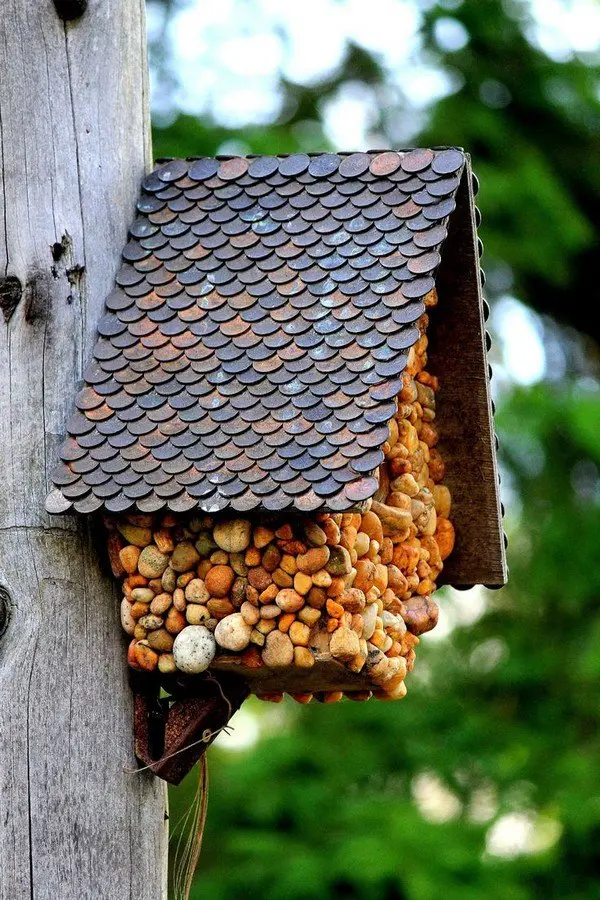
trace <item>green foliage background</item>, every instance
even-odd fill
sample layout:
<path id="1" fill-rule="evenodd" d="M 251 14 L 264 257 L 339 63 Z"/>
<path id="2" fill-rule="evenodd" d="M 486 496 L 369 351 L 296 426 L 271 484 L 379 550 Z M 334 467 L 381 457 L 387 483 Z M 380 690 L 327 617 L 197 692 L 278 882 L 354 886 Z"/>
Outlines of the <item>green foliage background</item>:
<path id="1" fill-rule="evenodd" d="M 597 56 L 551 59 L 529 41 L 529 3 L 491 0 L 422 3 L 421 48 L 441 71 L 452 72 L 459 87 L 429 110 L 415 144 L 460 144 L 471 151 L 482 186 L 480 197 L 491 301 L 506 287 L 540 314 L 547 347 L 547 377 L 531 388 L 502 386 L 497 421 L 505 477 L 511 581 L 501 592 L 442 596 L 450 629 L 443 639 L 423 641 L 407 699 L 398 705 L 379 703 L 299 706 L 288 699 L 278 708 L 252 701 L 246 707 L 259 718 L 260 740 L 245 750 L 211 749 L 209 818 L 193 898 L 217 900 L 260 896 L 268 900 L 359 900 L 475 900 L 481 898 L 593 900 L 600 897 L 600 883 L 595 877 L 600 836 L 600 642 L 598 537 L 600 533 L 600 396 L 598 381 L 598 240 L 600 193 L 600 82 Z M 229 130 L 213 120 L 180 114 L 154 134 L 156 156 L 212 154 L 233 137 L 254 153 L 323 148 L 322 103 L 347 81 L 384 85 L 387 76 L 376 56 L 349 44 L 342 66 L 320 83 L 307 86 L 280 80 L 292 113 L 267 127 Z M 458 51 L 444 51 L 436 42 L 436 20 L 449 15 L 465 27 L 470 40 Z M 192 799 L 194 775 L 171 795 L 174 821 Z M 483 84 L 500 85 L 501 104 L 482 101 Z M 168 44 L 153 48 L 155 65 L 168 63 Z M 384 135 L 389 108 L 381 107 L 377 128 Z M 308 121 L 312 129 L 293 129 L 295 123 Z"/>

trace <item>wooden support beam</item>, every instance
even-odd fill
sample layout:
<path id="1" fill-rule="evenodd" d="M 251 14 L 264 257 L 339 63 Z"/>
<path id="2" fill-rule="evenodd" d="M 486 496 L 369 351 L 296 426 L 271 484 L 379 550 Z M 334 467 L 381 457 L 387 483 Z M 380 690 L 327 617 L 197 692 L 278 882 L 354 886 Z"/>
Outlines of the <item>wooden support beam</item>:
<path id="1" fill-rule="evenodd" d="M 100 560 L 104 541 L 73 517 L 48 517 L 43 510 L 50 473 L 84 360 L 89 357 L 105 296 L 110 291 L 141 179 L 151 163 L 147 98 L 146 43 L 143 0 L 93 0 L 79 5 L 78 17 L 64 16 L 51 0 L 4 0 L 0 23 L 0 344 L 0 900 L 138 900 L 166 900 L 166 828 L 164 784 L 150 775 L 125 775 L 124 765 L 132 765 L 132 708 L 113 582 Z"/>

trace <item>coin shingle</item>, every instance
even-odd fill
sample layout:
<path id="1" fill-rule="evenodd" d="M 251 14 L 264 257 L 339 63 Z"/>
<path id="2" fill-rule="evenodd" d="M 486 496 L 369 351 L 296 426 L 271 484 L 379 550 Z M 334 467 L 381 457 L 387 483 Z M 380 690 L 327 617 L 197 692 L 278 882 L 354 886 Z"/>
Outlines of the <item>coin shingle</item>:
<path id="1" fill-rule="evenodd" d="M 452 148 L 439 150 L 383 151 L 366 153 L 210 158 L 165 161 L 146 178 L 114 290 L 107 299 L 92 363 L 87 366 L 54 481 L 68 503 L 80 512 L 170 509 L 178 513 L 197 507 L 211 513 L 229 507 L 243 513 L 261 506 L 270 511 L 348 510 L 366 501 L 378 486 L 372 474 L 379 464 L 410 348 L 420 336 L 414 325 L 425 309 L 422 299 L 432 287 L 464 165 L 463 152 Z"/>

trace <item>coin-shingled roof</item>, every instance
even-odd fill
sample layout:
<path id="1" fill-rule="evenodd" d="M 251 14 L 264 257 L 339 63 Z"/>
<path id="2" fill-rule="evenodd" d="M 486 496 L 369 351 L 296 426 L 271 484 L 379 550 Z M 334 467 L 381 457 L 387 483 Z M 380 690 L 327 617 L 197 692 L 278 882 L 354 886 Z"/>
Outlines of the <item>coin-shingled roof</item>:
<path id="1" fill-rule="evenodd" d="M 378 486 L 375 479 L 409 351 L 419 335 L 415 325 L 424 310 L 423 298 L 431 290 L 466 159 L 462 150 L 445 148 L 362 153 L 189 159 L 164 162 L 146 178 L 114 290 L 108 297 L 91 363 L 87 367 L 53 479 L 56 488 L 47 507 L 54 512 L 137 509 L 144 512 L 201 510 L 347 510 L 370 498 Z"/>

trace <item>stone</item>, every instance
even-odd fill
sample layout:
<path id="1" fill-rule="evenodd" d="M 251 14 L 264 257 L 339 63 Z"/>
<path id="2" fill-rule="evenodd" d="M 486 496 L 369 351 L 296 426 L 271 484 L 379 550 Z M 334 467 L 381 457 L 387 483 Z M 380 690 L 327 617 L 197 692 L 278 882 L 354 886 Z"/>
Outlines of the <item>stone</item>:
<path id="1" fill-rule="evenodd" d="M 310 635 L 310 629 L 307 624 L 299 621 L 295 621 L 291 625 L 288 633 L 291 640 L 294 645 L 308 646 Z"/>
<path id="2" fill-rule="evenodd" d="M 308 543 L 314 547 L 320 547 L 326 544 L 327 540 L 327 536 L 325 532 L 318 524 L 311 520 L 307 520 L 304 524 L 304 533 Z"/>
<path id="3" fill-rule="evenodd" d="M 194 547 L 201 557 L 206 558 L 215 550 L 217 546 L 210 531 L 204 530 L 198 534 Z"/>
<path id="4" fill-rule="evenodd" d="M 304 596 L 309 592 L 313 585 L 313 581 L 310 576 L 301 572 L 297 572 L 294 577 L 293 585 L 295 590 L 300 594 Z"/>
<path id="5" fill-rule="evenodd" d="M 229 564 L 236 574 L 243 577 L 247 576 L 248 571 L 248 567 L 245 561 L 243 553 L 231 553 L 229 556 Z"/>
<path id="6" fill-rule="evenodd" d="M 185 611 L 186 622 L 191 625 L 196 625 L 205 624 L 211 615 L 207 607 L 200 604 L 190 604 Z"/>
<path id="7" fill-rule="evenodd" d="M 361 589 L 354 587 L 346 589 L 339 598 L 339 603 L 343 606 L 344 610 L 354 614 L 361 613 L 365 606 L 365 593 Z"/>
<path id="8" fill-rule="evenodd" d="M 163 674 L 171 674 L 176 671 L 176 667 L 174 659 L 173 654 L 169 652 L 170 653 L 161 653 L 158 660 L 158 667 L 159 671 Z"/>
<path id="9" fill-rule="evenodd" d="M 383 532 L 381 522 L 378 516 L 374 512 L 370 511 L 364 513 L 361 518 L 361 523 L 360 530 L 368 535 L 370 539 L 377 540 L 380 544 L 383 539 Z"/>
<path id="10" fill-rule="evenodd" d="M 158 661 L 158 655 L 147 643 L 139 641 L 134 645 L 134 654 L 135 660 L 139 668 L 146 671 L 152 671 L 156 668 Z"/>
<path id="11" fill-rule="evenodd" d="M 150 605 L 150 612 L 160 616 L 164 614 L 172 604 L 172 595 L 168 593 L 164 592 L 155 596 Z"/>
<path id="12" fill-rule="evenodd" d="M 198 578 L 193 578 L 188 584 L 185 589 L 185 597 L 188 602 L 191 603 L 205 604 L 211 596 L 203 580 Z"/>
<path id="13" fill-rule="evenodd" d="M 282 557 L 281 553 L 275 545 L 271 544 L 264 551 L 262 557 L 262 566 L 266 572 L 271 573 L 275 571 L 278 567 Z"/>
<path id="14" fill-rule="evenodd" d="M 330 571 L 327 565 L 330 559 L 330 548 L 326 545 L 324 546 L 311 548 L 305 553 L 298 555 L 296 561 L 298 570 L 305 574 L 311 575 L 322 569 L 327 567 L 329 572 Z"/>
<path id="15" fill-rule="evenodd" d="M 140 625 L 148 631 L 159 629 L 163 626 L 163 618 L 159 616 L 150 613 L 143 616 L 138 620 L 138 624 Z"/>
<path id="16" fill-rule="evenodd" d="M 182 612 L 176 609 L 173 605 L 169 610 L 166 617 L 165 624 L 166 629 L 172 634 L 176 634 L 180 632 L 185 628 L 187 623 L 185 617 Z"/>
<path id="17" fill-rule="evenodd" d="M 121 534 L 129 544 L 137 546 L 139 548 L 143 548 L 151 544 L 152 540 L 152 532 L 150 528 L 138 526 L 127 522 L 117 524 L 118 529 Z"/>
<path id="18" fill-rule="evenodd" d="M 136 625 L 136 621 L 131 614 L 131 605 L 126 597 L 123 597 L 120 607 L 120 619 L 123 630 L 129 635 L 133 635 Z"/>
<path id="19" fill-rule="evenodd" d="M 445 485 L 435 484 L 432 491 L 434 499 L 435 508 L 438 516 L 445 518 L 450 517 L 451 507 L 451 495 L 449 489 Z"/>
<path id="20" fill-rule="evenodd" d="M 295 590 L 290 588 L 279 590 L 275 602 L 280 609 L 285 612 L 295 612 L 302 608 L 304 604 L 304 597 L 302 596 Z"/>
<path id="21" fill-rule="evenodd" d="M 200 560 L 200 556 L 195 547 L 190 541 L 181 541 L 175 548 L 170 559 L 170 565 L 177 573 L 184 573 L 190 571 L 197 565 Z"/>
<path id="22" fill-rule="evenodd" d="M 137 602 L 131 603 L 131 616 L 136 620 L 142 616 L 147 614 L 149 610 L 149 604 Z"/>
<path id="23" fill-rule="evenodd" d="M 358 558 L 362 557 L 367 555 L 369 551 L 370 541 L 370 537 L 363 531 L 357 532 L 357 534 L 354 546 Z"/>
<path id="24" fill-rule="evenodd" d="M 171 594 L 175 591 L 177 584 L 177 575 L 173 569 L 169 566 L 167 566 L 162 575 L 161 579 L 161 583 L 163 590 Z"/>
<path id="25" fill-rule="evenodd" d="M 154 650 L 160 652 L 169 652 L 172 650 L 174 639 L 172 635 L 163 628 L 149 632 L 147 640 L 150 647 Z"/>
<path id="26" fill-rule="evenodd" d="M 160 552 L 155 545 L 145 546 L 141 552 L 138 563 L 138 570 L 140 574 L 147 578 L 156 578 L 161 577 L 167 566 L 169 559 L 166 555 Z"/>
<path id="27" fill-rule="evenodd" d="M 252 630 L 250 639 L 251 643 L 259 647 L 263 647 L 265 643 L 266 638 L 264 634 L 263 634 L 255 628 Z M 261 666 L 262 664 L 262 656 L 261 658 Z"/>
<path id="28" fill-rule="evenodd" d="M 267 635 L 262 654 L 263 663 L 272 668 L 285 667 L 291 665 L 294 659 L 294 646 L 288 635 L 276 629 Z"/>
<path id="29" fill-rule="evenodd" d="M 406 473 L 391 481 L 391 491 L 404 493 L 413 499 L 419 492 L 420 488 L 412 473 Z"/>
<path id="30" fill-rule="evenodd" d="M 252 631 L 251 627 L 245 620 L 241 613 L 233 613 L 220 620 L 217 625 L 214 633 L 215 639 L 218 645 L 227 650 L 234 651 L 240 651 L 245 649 L 249 644 Z"/>
<path id="31" fill-rule="evenodd" d="M 249 569 L 248 574 L 248 582 L 260 592 L 264 591 L 269 586 L 273 580 L 270 573 L 265 570 L 262 566 L 257 566 Z"/>
<path id="32" fill-rule="evenodd" d="M 312 628 L 321 617 L 321 611 L 308 606 L 304 606 L 298 613 L 298 619 L 306 624 Z"/>
<path id="33" fill-rule="evenodd" d="M 330 652 L 333 657 L 345 661 L 349 661 L 359 654 L 360 647 L 358 635 L 350 628 L 344 625 L 340 625 L 332 634 L 330 640 Z"/>
<path id="34" fill-rule="evenodd" d="M 363 630 L 362 637 L 367 640 L 370 640 L 375 630 L 378 612 L 378 603 L 372 603 L 365 607 L 362 613 L 363 623 Z"/>
<path id="35" fill-rule="evenodd" d="M 163 528 L 153 533 L 154 542 L 160 551 L 164 553 L 171 553 L 174 549 L 174 544 L 171 531 L 172 530 Z"/>
<path id="36" fill-rule="evenodd" d="M 211 597 L 222 598 L 227 596 L 233 584 L 235 576 L 233 571 L 230 567 L 223 565 L 217 565 L 210 569 L 206 575 L 204 582 L 207 589 Z"/>
<path id="37" fill-rule="evenodd" d="M 324 588 L 328 588 L 332 582 L 332 578 L 330 574 L 324 569 L 322 569 L 312 575 L 312 584 L 317 587 Z"/>
<path id="38" fill-rule="evenodd" d="M 315 659 L 313 654 L 309 648 L 301 645 L 294 647 L 294 664 L 300 668 L 313 668 L 315 661 Z"/>
<path id="39" fill-rule="evenodd" d="M 352 568 L 352 561 L 349 551 L 340 544 L 330 549 L 330 557 L 326 566 L 327 571 L 330 575 L 337 576 L 341 576 L 349 574 Z"/>
<path id="40" fill-rule="evenodd" d="M 359 560 L 356 564 L 356 576 L 353 585 L 356 588 L 361 590 L 365 593 L 367 593 L 374 583 L 376 571 L 375 564 L 368 560 Z"/>
<path id="41" fill-rule="evenodd" d="M 207 604 L 208 611 L 217 619 L 220 619 L 237 611 L 228 598 L 217 598 L 211 597 Z"/>
<path id="42" fill-rule="evenodd" d="M 260 618 L 259 610 L 252 604 L 248 600 L 241 604 L 240 612 L 246 622 L 251 626 L 256 625 Z"/>
<path id="43" fill-rule="evenodd" d="M 441 559 L 444 560 L 448 557 L 454 548 L 455 538 L 454 528 L 451 521 L 446 518 L 440 516 L 437 520 L 437 527 L 435 533 L 435 538 L 438 546 Z"/>
<path id="44" fill-rule="evenodd" d="M 229 554 L 223 550 L 219 549 L 212 552 L 209 559 L 212 565 L 229 565 Z"/>
<path id="45" fill-rule="evenodd" d="M 131 593 L 131 598 L 134 602 L 149 603 L 154 599 L 155 593 L 149 588 L 139 587 L 133 589 Z"/>
<path id="46" fill-rule="evenodd" d="M 130 544 L 121 549 L 119 552 L 119 558 L 122 566 L 126 573 L 131 574 L 135 573 L 137 569 L 137 566 L 140 554 L 140 548 L 134 545 Z"/>
<path id="47" fill-rule="evenodd" d="M 238 553 L 246 550 L 250 544 L 251 536 L 251 523 L 246 519 L 239 518 L 220 522 L 215 525 L 213 529 L 213 538 L 217 545 L 223 550 L 229 553 Z"/>
<path id="48" fill-rule="evenodd" d="M 405 602 L 405 612 L 403 617 L 408 630 L 414 635 L 418 636 L 433 629 L 437 623 L 439 612 L 438 604 L 431 597 L 423 596 L 414 596 Z"/>
<path id="49" fill-rule="evenodd" d="M 275 533 L 270 529 L 263 526 L 258 526 L 254 528 L 253 535 L 253 542 L 255 547 L 260 550 L 268 545 L 275 537 Z"/>
<path id="50" fill-rule="evenodd" d="M 173 654 L 176 667 L 181 671 L 190 674 L 197 674 L 206 670 L 214 658 L 216 650 L 216 642 L 215 637 L 204 625 L 190 625 L 182 630 L 175 639 L 173 647 Z"/>
<path id="51" fill-rule="evenodd" d="M 260 608 L 260 618 L 265 619 L 274 619 L 281 614 L 281 610 L 278 605 L 274 604 L 266 604 Z"/>

